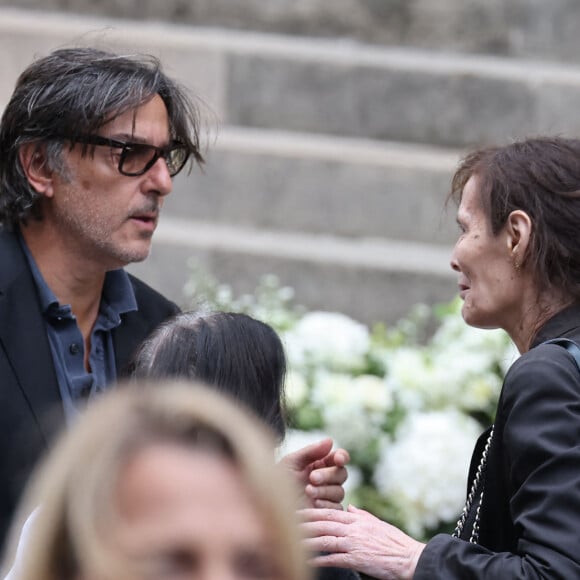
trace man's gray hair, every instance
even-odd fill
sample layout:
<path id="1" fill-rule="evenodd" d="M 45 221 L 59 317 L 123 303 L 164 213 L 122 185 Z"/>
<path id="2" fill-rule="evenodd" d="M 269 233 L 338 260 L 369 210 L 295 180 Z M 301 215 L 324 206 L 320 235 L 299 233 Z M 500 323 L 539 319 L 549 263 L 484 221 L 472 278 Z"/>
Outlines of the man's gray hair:
<path id="1" fill-rule="evenodd" d="M 43 148 L 45 162 L 51 170 L 64 171 L 62 152 L 65 142 L 74 147 L 76 138 L 97 132 L 102 126 L 127 111 L 136 109 L 156 95 L 162 97 L 168 112 L 171 138 L 184 144 L 198 164 L 204 162 L 200 150 L 200 117 L 198 107 L 181 86 L 163 73 L 158 59 L 149 55 L 120 55 L 94 48 L 67 48 L 57 50 L 33 63 L 21 74 L 0 122 L 0 224 L 10 228 L 31 217 L 41 219 L 38 201 L 40 196 L 29 183 L 19 159 L 19 149 L 23 144 L 34 143 Z M 83 146 L 83 154 L 87 154 L 87 146 Z"/>

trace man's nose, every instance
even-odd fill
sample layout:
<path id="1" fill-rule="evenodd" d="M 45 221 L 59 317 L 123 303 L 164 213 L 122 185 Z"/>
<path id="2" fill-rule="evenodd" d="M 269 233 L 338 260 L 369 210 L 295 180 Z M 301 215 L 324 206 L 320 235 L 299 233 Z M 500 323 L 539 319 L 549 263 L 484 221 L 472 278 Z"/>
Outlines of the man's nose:
<path id="1" fill-rule="evenodd" d="M 168 195 L 172 190 L 173 184 L 173 180 L 171 176 L 166 162 L 164 158 L 160 157 L 147 172 L 149 179 L 153 182 L 155 191 L 162 196 Z"/>

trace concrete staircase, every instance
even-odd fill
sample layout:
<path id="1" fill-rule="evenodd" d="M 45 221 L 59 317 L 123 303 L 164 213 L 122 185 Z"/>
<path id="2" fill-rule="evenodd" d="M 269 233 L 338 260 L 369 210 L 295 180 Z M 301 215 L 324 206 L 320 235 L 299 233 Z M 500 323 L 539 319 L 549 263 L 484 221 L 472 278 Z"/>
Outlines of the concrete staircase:
<path id="1" fill-rule="evenodd" d="M 361 320 L 394 322 L 417 302 L 432 303 L 449 299 L 455 294 L 455 279 L 447 263 L 456 232 L 453 207 L 446 213 L 442 210 L 452 171 L 465 147 L 541 133 L 579 134 L 580 69 L 574 65 L 520 58 L 461 54 L 365 44 L 346 39 L 304 37 L 215 28 L 0 8 L 0 107 L 6 102 L 18 73 L 37 55 L 64 44 L 95 44 L 158 54 L 170 74 L 179 78 L 211 106 L 210 119 L 219 119 L 219 132 L 210 134 L 206 170 L 177 178 L 174 193 L 168 198 L 151 258 L 131 269 L 182 304 L 181 290 L 188 274 L 186 263 L 193 256 L 222 281 L 231 283 L 238 292 L 251 290 L 262 273 L 273 272 L 296 289 L 298 301 L 308 307 L 341 310 Z M 212 24 L 227 0 L 187 3 L 198 10 L 196 23 Z M 323 3 L 312 0 L 285 4 L 323 10 Z M 469 6 L 489 10 L 500 2 L 470 1 Z M 565 42 L 543 58 L 572 50 Z M 142 1 L 140 14 L 161 4 Z M 247 19 L 258 3 L 247 0 Z M 229 14 L 243 14 L 231 0 Z M 440 2 L 441 14 L 454 2 Z M 104 2 L 90 4 L 105 13 Z M 351 36 L 361 35 L 360 29 L 353 25 Z M 322 35 L 333 31 L 328 28 L 316 31 Z M 423 19 L 430 11 L 424 1 Z M 553 2 L 563 10 L 565 2 Z M 373 4 L 360 1 L 359 8 Z"/>
<path id="2" fill-rule="evenodd" d="M 577 61 L 579 54 L 580 7 L 577 0 L 316 0 L 162 0 L 31 0 L 0 0 L 0 6 L 75 12 L 108 18 L 113 17 L 146 21 L 163 21 L 197 26 L 226 28 L 313 37 L 354 39 L 361 42 L 430 50 L 480 54 L 491 54 L 521 58 Z"/>

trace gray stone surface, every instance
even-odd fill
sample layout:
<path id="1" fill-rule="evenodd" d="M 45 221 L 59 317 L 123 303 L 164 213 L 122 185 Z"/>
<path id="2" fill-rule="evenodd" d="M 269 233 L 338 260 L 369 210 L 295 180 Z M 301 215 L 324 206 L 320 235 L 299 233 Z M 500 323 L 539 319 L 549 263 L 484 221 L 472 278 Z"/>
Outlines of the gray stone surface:
<path id="1" fill-rule="evenodd" d="M 479 71 L 467 72 L 458 71 L 452 67 L 446 70 L 415 69 L 403 62 L 380 66 L 296 60 L 269 56 L 253 57 L 232 54 L 228 64 L 227 121 L 235 125 L 270 127 L 381 139 L 459 146 L 502 140 L 538 130 L 539 87 L 521 78 L 498 78 Z M 553 113 L 559 131 L 567 127 L 568 119 L 561 110 Z M 580 86 L 575 88 L 580 99 Z"/>
<path id="2" fill-rule="evenodd" d="M 411 148 L 362 143 L 342 138 L 342 156 L 332 155 L 327 140 L 321 142 L 316 157 L 307 151 L 309 135 L 293 136 L 282 141 L 290 141 L 285 147 L 279 145 L 275 135 L 254 132 L 244 140 L 245 132 L 238 130 L 236 143 L 232 143 L 225 131 L 222 145 L 219 136 L 215 147 L 208 152 L 207 163 L 202 175 L 197 169 L 176 179 L 174 193 L 166 200 L 166 209 L 170 214 L 221 223 L 313 233 L 327 233 L 351 237 L 364 236 L 449 244 L 456 235 L 454 208 L 444 213 L 443 208 L 457 156 L 434 151 L 428 156 Z"/>
<path id="3" fill-rule="evenodd" d="M 580 39 L 577 32 L 580 27 L 580 3 L 574 0 L 296 0 L 141 0 L 0 0 L 0 5 L 22 8 L 69 11 L 102 16 L 149 20 L 163 20 L 179 23 L 291 34 L 350 38 L 367 42 L 444 50 L 575 61 L 580 53 Z"/>
<path id="4" fill-rule="evenodd" d="M 219 249 L 197 248 L 169 244 L 157 241 L 154 245 L 152 254 L 146 262 L 130 266 L 130 270 L 185 307 L 191 307 L 184 299 L 182 289 L 189 275 L 188 260 L 193 259 L 221 282 L 230 284 L 237 295 L 254 290 L 262 274 L 272 273 L 278 276 L 282 285 L 292 286 L 296 292 L 296 302 L 310 309 L 320 309 L 343 312 L 363 322 L 370 324 L 378 322 L 394 323 L 407 314 L 410 308 L 418 302 L 431 304 L 449 301 L 456 293 L 456 284 L 453 275 L 431 275 L 419 272 L 409 272 L 331 263 L 321 264 L 307 260 L 289 260 L 284 258 Z"/>
<path id="5" fill-rule="evenodd" d="M 224 62 L 223 52 L 207 40 L 198 42 L 183 30 L 166 24 L 156 25 L 149 31 L 142 24 L 108 19 L 103 20 L 58 14 L 42 14 L 42 19 L 33 11 L 5 11 L 0 8 L 0 111 L 11 94 L 18 75 L 34 59 L 45 55 L 57 48 L 71 46 L 92 46 L 129 53 L 140 52 L 152 54 L 160 58 L 165 70 L 201 99 L 200 105 L 208 119 L 223 118 Z"/>
<path id="6" fill-rule="evenodd" d="M 161 57 L 168 70 L 201 95 L 224 124 L 431 144 L 450 147 L 460 147 L 507 140 L 545 131 L 576 135 L 580 126 L 575 104 L 580 100 L 580 68 L 492 58 L 440 55 L 394 48 L 380 49 L 328 42 L 160 25 L 136 25 L 127 22 L 45 17 L 41 23 L 25 19 L 9 21 L 0 21 L 0 99 L 6 99 L 18 70 L 36 54 L 46 52 L 48 48 L 70 43 L 95 43 L 106 46 L 129 46 L 131 50 L 151 51 Z"/>

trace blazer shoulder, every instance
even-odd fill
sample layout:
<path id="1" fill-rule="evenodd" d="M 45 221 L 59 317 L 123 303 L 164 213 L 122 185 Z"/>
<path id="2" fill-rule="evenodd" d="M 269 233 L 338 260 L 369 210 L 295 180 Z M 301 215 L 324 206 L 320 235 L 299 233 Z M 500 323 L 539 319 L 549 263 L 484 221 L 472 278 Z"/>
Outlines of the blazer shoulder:
<path id="1" fill-rule="evenodd" d="M 180 309 L 178 305 L 164 296 L 159 292 L 135 276 L 129 273 L 129 278 L 132 284 L 134 290 L 139 312 L 147 314 L 151 311 L 158 313 L 154 318 L 159 317 L 163 319 L 178 313 Z"/>
<path id="2" fill-rule="evenodd" d="M 122 315 L 122 324 L 113 331 L 113 338 L 118 376 L 124 376 L 129 372 L 130 362 L 139 346 L 146 337 L 160 324 L 179 312 L 179 307 L 160 293 L 141 280 L 130 274 L 128 275 L 133 287 L 137 304 L 137 310 Z"/>

